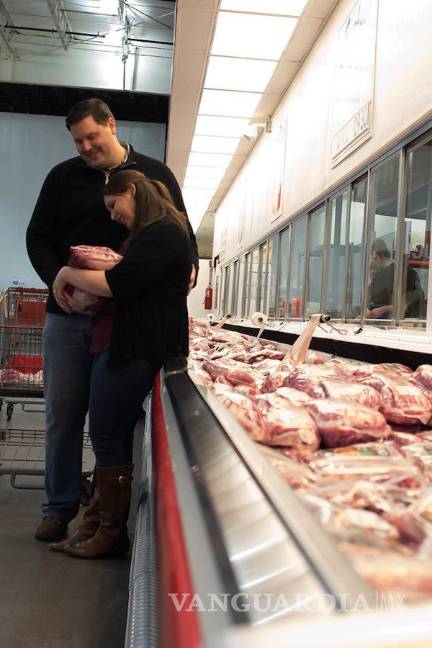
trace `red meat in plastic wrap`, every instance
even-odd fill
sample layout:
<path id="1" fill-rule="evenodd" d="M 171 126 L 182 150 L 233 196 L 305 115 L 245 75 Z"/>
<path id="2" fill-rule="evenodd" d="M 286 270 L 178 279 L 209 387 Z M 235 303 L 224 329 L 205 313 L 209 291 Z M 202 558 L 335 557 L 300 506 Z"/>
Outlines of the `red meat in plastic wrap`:
<path id="1" fill-rule="evenodd" d="M 380 409 L 382 405 L 382 400 L 381 396 L 374 388 L 364 384 L 335 379 L 328 378 L 321 380 L 321 386 L 323 387 L 326 397 L 338 400 L 345 400 L 376 409 Z"/>
<path id="2" fill-rule="evenodd" d="M 388 421 L 405 426 L 416 425 L 420 423 L 426 424 L 431 419 L 432 413 L 432 403 L 419 387 L 409 380 L 391 375 L 377 373 L 367 377 L 359 378 L 359 381 L 372 387 L 379 391 L 383 400 L 382 410 L 385 417 Z"/>
<path id="3" fill-rule="evenodd" d="M 285 352 L 275 350 L 271 349 L 264 348 L 259 351 L 252 353 L 246 355 L 244 361 L 248 364 L 254 365 L 260 361 L 266 359 L 266 358 L 276 360 L 281 360 L 285 357 Z"/>
<path id="4" fill-rule="evenodd" d="M 318 352 L 310 350 L 306 353 L 305 362 L 306 364 L 315 365 L 321 365 L 325 363 L 329 358 L 329 356 L 323 353 Z"/>
<path id="5" fill-rule="evenodd" d="M 254 440 L 270 445 L 290 447 L 305 453 L 309 454 L 315 451 L 320 445 L 320 437 L 318 433 L 317 428 L 311 416 L 303 409 L 288 405 L 283 408 L 274 408 L 263 412 L 264 425 L 259 432 L 259 436 L 253 435 Z"/>
<path id="6" fill-rule="evenodd" d="M 289 380 L 290 372 L 283 371 L 279 371 L 269 375 L 264 381 L 261 389 L 262 393 L 267 393 L 276 391 L 279 387 L 286 386 L 289 384 Z"/>
<path id="7" fill-rule="evenodd" d="M 397 551 L 380 549 L 347 542 L 343 542 L 338 545 L 343 554 L 348 558 L 357 572 L 379 591 L 402 593 L 406 596 L 406 600 L 419 600 L 432 594 L 432 562 L 419 559 L 409 553 L 405 555 Z"/>
<path id="8" fill-rule="evenodd" d="M 391 456 L 387 452 L 385 456 L 361 455 L 355 455 L 330 451 L 318 451 L 308 463 L 317 475 L 317 482 L 319 486 L 327 486 L 331 484 L 338 483 L 342 480 L 367 480 L 372 483 L 386 484 L 412 490 L 425 489 L 426 483 L 419 469 L 411 462 L 401 456 Z"/>
<path id="9" fill-rule="evenodd" d="M 413 374 L 413 378 L 424 386 L 429 390 L 432 390 L 432 365 L 425 364 L 419 366 Z"/>
<path id="10" fill-rule="evenodd" d="M 301 365 L 290 373 L 289 382 L 289 386 L 307 393 L 312 398 L 326 398 L 326 394 L 321 382 L 325 378 L 331 378 L 342 379 L 346 377 L 341 367 L 334 365 Z"/>
<path id="11" fill-rule="evenodd" d="M 207 360 L 202 363 L 202 367 L 210 376 L 214 380 L 219 376 L 225 377 L 228 369 L 227 365 L 217 361 Z"/>
<path id="12" fill-rule="evenodd" d="M 390 428 L 386 423 L 384 416 L 379 412 L 371 408 L 353 404 L 348 401 L 340 401 L 329 399 L 312 401 L 305 405 L 306 408 L 314 418 L 324 443 L 328 447 L 346 446 L 351 444 L 377 440 L 387 438 L 390 432 Z"/>
<path id="13" fill-rule="evenodd" d="M 345 507 L 340 507 L 320 497 L 306 493 L 301 495 L 306 504 L 318 517 L 321 523 L 326 530 L 338 539 L 384 547 L 392 547 L 399 539 L 399 534 L 396 528 L 377 514 L 370 511 Z"/>
<path id="14" fill-rule="evenodd" d="M 246 366 L 244 367 L 234 366 L 236 367 L 230 367 L 226 372 L 225 377 L 234 385 L 246 385 L 258 391 L 263 382 L 263 378 L 258 374 Z"/>
<path id="15" fill-rule="evenodd" d="M 267 402 L 270 406 L 281 407 L 285 407 L 288 403 L 295 406 L 301 407 L 306 403 L 310 401 L 310 397 L 306 393 L 296 389 L 288 387 L 280 387 L 274 392 L 260 395 L 260 401 Z"/>
<path id="16" fill-rule="evenodd" d="M 119 254 L 107 247 L 81 245 L 79 246 L 71 246 L 68 263 L 71 267 L 84 269 L 103 270 L 110 270 L 121 261 L 123 257 Z"/>
<path id="17" fill-rule="evenodd" d="M 402 364 L 396 363 L 380 363 L 378 364 L 363 364 L 354 371 L 353 375 L 359 377 L 365 377 L 377 374 L 383 374 L 389 376 L 402 376 L 407 377 L 413 372 L 410 368 Z"/>
<path id="18" fill-rule="evenodd" d="M 262 435 L 262 429 L 264 424 L 262 415 L 255 403 L 247 396 L 235 391 L 224 385 L 217 384 L 212 388 L 217 397 L 236 419 L 246 432 L 254 439 Z"/>
<path id="19" fill-rule="evenodd" d="M 313 473 L 307 465 L 301 464 L 289 457 L 283 452 L 277 448 L 262 445 L 258 446 L 263 454 L 269 462 L 287 481 L 291 488 L 302 490 L 307 490 L 313 484 L 314 478 Z"/>
<path id="20" fill-rule="evenodd" d="M 74 268 L 97 270 L 110 270 L 121 261 L 123 256 L 106 247 L 81 245 L 79 246 L 71 246 L 69 256 L 68 265 Z M 98 314 L 104 299 L 72 286 L 66 286 L 67 293 L 72 297 L 71 307 L 74 312 L 89 314 L 93 315 Z"/>
<path id="21" fill-rule="evenodd" d="M 199 362 L 189 359 L 188 364 L 188 374 L 196 384 L 207 386 L 212 386 L 213 382 L 208 372 L 203 369 L 202 368 Z"/>

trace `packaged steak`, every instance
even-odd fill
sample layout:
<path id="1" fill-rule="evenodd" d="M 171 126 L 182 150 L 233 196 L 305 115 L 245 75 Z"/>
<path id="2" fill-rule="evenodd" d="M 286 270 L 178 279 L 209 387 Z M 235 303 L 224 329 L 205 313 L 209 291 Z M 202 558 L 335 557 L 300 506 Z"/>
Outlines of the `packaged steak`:
<path id="1" fill-rule="evenodd" d="M 394 526 L 373 512 L 365 510 L 338 506 L 320 497 L 302 492 L 301 497 L 306 504 L 318 517 L 322 525 L 328 532 L 339 540 L 369 544 L 384 547 L 391 547 L 399 541 L 399 532 Z"/>
<path id="2" fill-rule="evenodd" d="M 299 463 L 290 458 L 279 449 L 259 444 L 260 451 L 274 468 L 279 472 L 293 489 L 300 490 L 306 490 L 314 483 L 314 474 L 307 465 Z"/>
<path id="3" fill-rule="evenodd" d="M 382 483 L 407 489 L 425 488 L 425 481 L 423 475 L 413 463 L 401 456 L 374 456 L 360 455 L 354 456 L 343 453 L 332 452 L 316 453 L 308 463 L 317 476 L 317 484 L 324 486 L 342 480 L 368 480 L 375 483 Z"/>
<path id="4" fill-rule="evenodd" d="M 364 384 L 333 378 L 323 378 L 321 383 L 327 398 L 338 400 L 345 400 L 376 409 L 380 409 L 382 405 L 382 397 L 374 388 Z"/>
<path id="5" fill-rule="evenodd" d="M 427 424 L 432 415 L 432 403 L 419 387 L 409 380 L 388 374 L 383 374 L 376 373 L 367 377 L 359 378 L 362 383 L 370 386 L 380 392 L 383 400 L 382 410 L 385 417 L 388 421 L 399 425 L 408 426 L 420 424 Z"/>
<path id="6" fill-rule="evenodd" d="M 432 561 L 417 559 L 409 549 L 397 547 L 393 550 L 386 550 L 354 543 L 342 542 L 337 546 L 350 561 L 357 572 L 371 584 L 377 591 L 400 593 L 405 595 L 404 600 L 418 601 L 432 595 Z"/>
<path id="7" fill-rule="evenodd" d="M 261 388 L 262 393 L 274 392 L 279 388 L 283 386 L 288 386 L 289 380 L 290 372 L 286 371 L 278 371 L 266 377 Z"/>
<path id="8" fill-rule="evenodd" d="M 320 438 L 315 423 L 308 413 L 303 409 L 295 407 L 287 404 L 284 408 L 272 408 L 266 411 L 261 410 L 264 423 L 257 435 L 252 436 L 255 440 L 265 444 L 275 446 L 283 446 L 295 449 L 309 453 L 313 453 L 320 445 Z"/>
<path id="9" fill-rule="evenodd" d="M 347 446 L 353 444 L 384 439 L 389 436 L 390 429 L 381 413 L 371 408 L 355 404 L 348 401 L 327 399 L 323 400 L 312 400 L 304 406 L 315 420 L 324 445 L 330 447 Z"/>
<path id="10" fill-rule="evenodd" d="M 74 268 L 96 270 L 110 270 L 121 261 L 123 256 L 106 247 L 81 245 L 82 246 L 71 246 L 69 250 L 69 256 L 68 265 Z M 73 286 L 67 286 L 66 289 L 71 298 L 70 305 L 73 312 L 91 315 L 96 315 L 100 310 L 103 303 L 103 299 Z"/>
<path id="11" fill-rule="evenodd" d="M 261 413 L 259 409 L 249 397 L 234 390 L 234 389 L 222 384 L 214 384 L 213 389 L 216 396 L 231 413 L 248 434 L 255 440 L 263 435 L 264 421 Z"/>
<path id="12" fill-rule="evenodd" d="M 255 398 L 259 404 L 261 409 L 269 410 L 273 407 L 279 408 L 283 408 L 287 406 L 292 405 L 299 407 L 310 400 L 309 396 L 304 392 L 288 387 L 282 387 L 273 392 L 261 394 Z"/>
<path id="13" fill-rule="evenodd" d="M 408 377 L 414 372 L 408 367 L 399 363 L 388 363 L 368 364 L 364 363 L 356 369 L 353 375 L 360 377 L 365 377 L 376 374 L 400 377 Z"/>
<path id="14" fill-rule="evenodd" d="M 413 374 L 413 378 L 427 388 L 427 389 L 432 390 L 432 365 L 426 364 L 419 366 Z"/>

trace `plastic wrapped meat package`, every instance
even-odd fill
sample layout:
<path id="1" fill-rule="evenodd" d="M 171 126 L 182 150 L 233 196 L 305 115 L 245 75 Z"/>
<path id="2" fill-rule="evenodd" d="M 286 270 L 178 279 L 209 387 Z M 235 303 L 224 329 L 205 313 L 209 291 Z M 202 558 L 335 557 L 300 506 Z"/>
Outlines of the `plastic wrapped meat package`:
<path id="1" fill-rule="evenodd" d="M 404 457 L 391 455 L 383 456 L 341 454 L 329 451 L 316 453 L 310 460 L 309 465 L 316 474 L 317 483 L 321 486 L 336 483 L 342 480 L 367 480 L 371 482 L 395 485 L 402 488 L 410 489 L 423 488 L 425 484 L 424 477 L 415 465 Z"/>
<path id="2" fill-rule="evenodd" d="M 403 597 L 404 602 L 416 601 L 428 598 L 432 595 L 432 561 L 417 558 L 408 548 L 403 552 L 392 550 L 385 550 L 375 547 L 347 542 L 342 542 L 337 546 L 350 561 L 357 572 L 379 591 L 385 592 L 400 593 Z"/>
<path id="3" fill-rule="evenodd" d="M 384 415 L 389 422 L 405 426 L 411 426 L 421 424 L 427 424 L 430 420 L 432 416 L 432 402 L 420 387 L 410 380 L 388 374 L 375 373 L 365 377 L 359 378 L 359 381 L 372 387 L 378 391 L 382 396 L 383 402 L 382 410 Z"/>
<path id="4" fill-rule="evenodd" d="M 274 448 L 264 445 L 258 445 L 260 451 L 274 468 L 279 472 L 293 489 L 300 490 L 307 490 L 314 484 L 314 475 L 308 466 L 292 459 L 288 457 L 278 448 Z"/>
<path id="5" fill-rule="evenodd" d="M 374 388 L 364 384 L 352 382 L 345 380 L 334 378 L 326 378 L 320 381 L 321 386 L 324 390 L 326 397 L 336 400 L 346 400 L 378 410 L 382 407 L 382 400 L 381 396 Z"/>
<path id="6" fill-rule="evenodd" d="M 310 454 L 320 446 L 320 439 L 315 424 L 306 411 L 292 406 L 285 408 L 270 408 L 260 406 L 254 399 L 240 394 L 224 385 L 215 385 L 214 390 L 216 395 L 255 441 L 270 445 L 290 447 Z"/>
<path id="7" fill-rule="evenodd" d="M 428 389 L 432 391 L 432 365 L 425 364 L 419 366 L 413 374 L 412 376 L 416 381 L 420 383 Z"/>
<path id="8" fill-rule="evenodd" d="M 121 261 L 123 257 L 109 248 L 100 246 L 94 246 L 80 245 L 80 246 L 70 246 L 68 265 L 74 268 L 96 270 L 110 270 Z M 71 308 L 75 312 L 93 315 L 98 314 L 103 302 L 102 298 L 96 296 L 75 287 L 68 285 L 66 288 L 68 293 L 71 297 Z"/>
<path id="9" fill-rule="evenodd" d="M 398 530 L 390 523 L 383 519 L 376 513 L 366 510 L 338 506 L 318 496 L 306 493 L 301 495 L 302 499 L 310 510 L 317 516 L 321 524 L 331 535 L 339 540 L 343 540 L 387 548 L 396 545 L 399 539 Z"/>
<path id="10" fill-rule="evenodd" d="M 324 400 L 313 400 L 304 406 L 315 420 L 324 445 L 330 447 L 346 446 L 352 444 L 383 439 L 387 438 L 390 433 L 390 429 L 381 413 L 374 409 L 344 401 L 326 399 Z"/>

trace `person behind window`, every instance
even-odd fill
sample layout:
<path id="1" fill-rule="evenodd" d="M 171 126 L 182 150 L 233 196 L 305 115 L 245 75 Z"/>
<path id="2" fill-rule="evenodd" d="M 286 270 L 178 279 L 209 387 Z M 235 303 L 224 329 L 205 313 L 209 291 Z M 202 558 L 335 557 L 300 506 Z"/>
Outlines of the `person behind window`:
<path id="1" fill-rule="evenodd" d="M 393 291 L 395 266 L 388 248 L 384 240 L 379 238 L 372 243 L 372 256 L 370 268 L 370 276 L 368 306 L 366 313 L 366 318 L 373 319 L 391 319 L 393 312 Z M 415 318 L 419 316 L 422 297 L 422 291 L 418 274 L 413 268 L 407 265 L 405 296 L 404 294 L 405 305 L 403 311 L 405 317 Z"/>

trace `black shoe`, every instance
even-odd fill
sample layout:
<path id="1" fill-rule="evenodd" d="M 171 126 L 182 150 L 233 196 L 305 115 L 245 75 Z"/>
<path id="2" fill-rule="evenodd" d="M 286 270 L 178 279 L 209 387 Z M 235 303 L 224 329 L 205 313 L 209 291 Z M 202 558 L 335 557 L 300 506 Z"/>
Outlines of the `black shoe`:
<path id="1" fill-rule="evenodd" d="M 39 540 L 55 542 L 61 540 L 66 537 L 68 524 L 65 520 L 59 517 L 49 516 L 43 517 L 42 521 L 37 528 L 35 532 L 35 538 Z"/>

